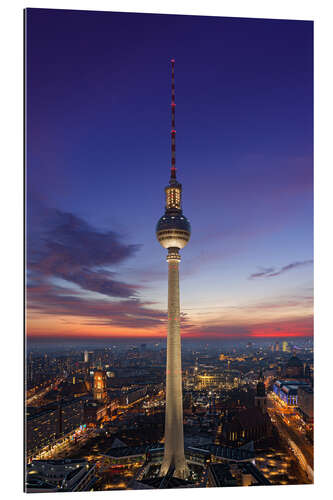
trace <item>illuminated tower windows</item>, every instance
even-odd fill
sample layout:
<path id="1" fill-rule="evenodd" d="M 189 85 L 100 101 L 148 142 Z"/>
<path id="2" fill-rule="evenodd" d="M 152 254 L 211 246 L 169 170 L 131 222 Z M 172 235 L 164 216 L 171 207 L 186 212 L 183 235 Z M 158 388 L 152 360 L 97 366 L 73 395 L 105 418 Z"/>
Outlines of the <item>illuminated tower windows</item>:
<path id="1" fill-rule="evenodd" d="M 166 190 L 166 209 L 175 209 L 181 211 L 181 185 L 177 183 L 177 187 L 166 187 L 165 192 Z"/>

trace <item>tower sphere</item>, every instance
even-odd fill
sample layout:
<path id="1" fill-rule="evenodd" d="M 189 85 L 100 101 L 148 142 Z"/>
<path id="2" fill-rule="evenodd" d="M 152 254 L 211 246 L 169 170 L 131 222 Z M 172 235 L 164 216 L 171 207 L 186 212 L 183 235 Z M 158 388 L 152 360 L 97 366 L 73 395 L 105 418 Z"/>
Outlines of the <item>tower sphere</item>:
<path id="1" fill-rule="evenodd" d="M 172 248 L 184 248 L 188 242 L 190 238 L 191 231 L 191 227 L 189 222 L 187 218 L 180 212 L 165 211 L 165 213 L 159 220 L 156 227 L 156 235 L 159 242 L 165 249 Z"/>

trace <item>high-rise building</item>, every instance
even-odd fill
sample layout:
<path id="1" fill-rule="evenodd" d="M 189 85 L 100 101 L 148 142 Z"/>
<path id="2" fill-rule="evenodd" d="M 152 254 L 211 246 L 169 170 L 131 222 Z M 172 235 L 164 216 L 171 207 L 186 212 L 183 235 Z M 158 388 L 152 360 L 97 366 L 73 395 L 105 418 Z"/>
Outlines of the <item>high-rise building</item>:
<path id="1" fill-rule="evenodd" d="M 285 352 L 289 352 L 288 343 L 287 341 L 283 341 L 282 344 L 282 351 Z"/>
<path id="2" fill-rule="evenodd" d="M 172 58 L 171 63 L 172 70 L 171 129 L 171 174 L 169 184 L 165 189 L 166 199 L 165 213 L 159 220 L 156 227 L 156 235 L 160 244 L 168 250 L 167 260 L 168 264 L 168 325 L 167 348 L 166 389 L 165 441 L 164 456 L 159 475 L 164 476 L 174 468 L 173 476 L 184 479 L 188 476 L 188 468 L 185 458 L 184 447 L 183 424 L 182 383 L 181 350 L 180 319 L 179 276 L 179 263 L 181 259 L 179 252 L 189 242 L 191 230 L 189 222 L 182 212 L 181 203 L 182 185 L 176 180 L 175 151 L 175 138 L 176 134 L 175 125 L 175 95 L 174 62 Z"/>
<path id="3" fill-rule="evenodd" d="M 275 346 L 275 352 L 278 352 L 280 348 L 279 343 L 280 342 L 276 341 Z"/>
<path id="4" fill-rule="evenodd" d="M 87 363 L 89 362 L 89 353 L 86 349 L 84 352 L 84 362 Z"/>

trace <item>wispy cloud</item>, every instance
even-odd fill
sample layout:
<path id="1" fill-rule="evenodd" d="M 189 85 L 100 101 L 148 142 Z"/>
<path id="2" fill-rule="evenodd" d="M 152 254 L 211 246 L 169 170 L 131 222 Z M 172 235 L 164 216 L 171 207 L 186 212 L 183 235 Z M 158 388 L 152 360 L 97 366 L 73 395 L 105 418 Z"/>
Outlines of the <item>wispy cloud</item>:
<path id="1" fill-rule="evenodd" d="M 309 260 L 293 262 L 289 264 L 279 268 L 269 267 L 271 268 L 259 268 L 259 271 L 250 275 L 247 279 L 268 278 L 275 277 L 297 268 L 303 267 L 314 263 L 312 259 Z"/>
<path id="2" fill-rule="evenodd" d="M 56 316 L 70 322 L 70 317 L 78 318 L 81 324 L 135 328 L 155 328 L 163 325 L 167 317 L 166 312 L 154 308 L 154 303 L 140 300 L 138 296 L 142 286 L 140 282 L 129 284 L 122 280 L 119 271 L 119 265 L 134 256 L 141 246 L 134 244 L 126 244 L 115 231 L 103 232 L 93 227 L 83 219 L 73 214 L 39 206 L 38 209 L 39 217 L 28 236 L 27 263 L 28 276 L 27 301 L 30 319 L 41 315 Z"/>
<path id="3" fill-rule="evenodd" d="M 30 272 L 31 279 L 39 282 L 51 277 L 60 278 L 90 291 L 97 292 L 110 297 L 131 297 L 135 295 L 139 287 L 119 281 L 115 272 L 110 271 L 109 267 L 120 263 L 132 256 L 138 251 L 140 245 L 128 245 L 122 242 L 119 236 L 113 232 L 101 232 L 90 226 L 87 222 L 71 213 L 62 212 L 57 210 L 49 211 L 38 233 L 30 237 L 28 248 L 28 268 Z"/>
<path id="4" fill-rule="evenodd" d="M 140 327 L 147 328 L 160 326 L 164 324 L 167 317 L 166 312 L 153 308 L 153 302 L 144 302 L 134 298 L 113 301 L 109 299 L 90 299 L 83 297 L 77 292 L 65 288 L 44 283 L 36 286 L 31 286 L 28 291 L 28 300 L 29 310 L 31 314 L 55 315 L 62 318 L 67 317 L 80 317 L 80 324 L 99 325 L 99 326 L 106 325 L 131 328 Z"/>

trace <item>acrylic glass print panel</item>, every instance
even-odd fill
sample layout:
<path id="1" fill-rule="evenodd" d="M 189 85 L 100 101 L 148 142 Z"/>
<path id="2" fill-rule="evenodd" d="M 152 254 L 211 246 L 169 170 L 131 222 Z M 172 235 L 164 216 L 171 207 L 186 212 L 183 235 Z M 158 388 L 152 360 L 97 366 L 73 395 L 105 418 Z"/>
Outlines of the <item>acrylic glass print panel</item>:
<path id="1" fill-rule="evenodd" d="M 299 21 L 37 9 L 25 10 L 26 275 L 25 392 L 25 491 L 48 492 L 305 484 L 313 482 L 313 22 Z"/>

